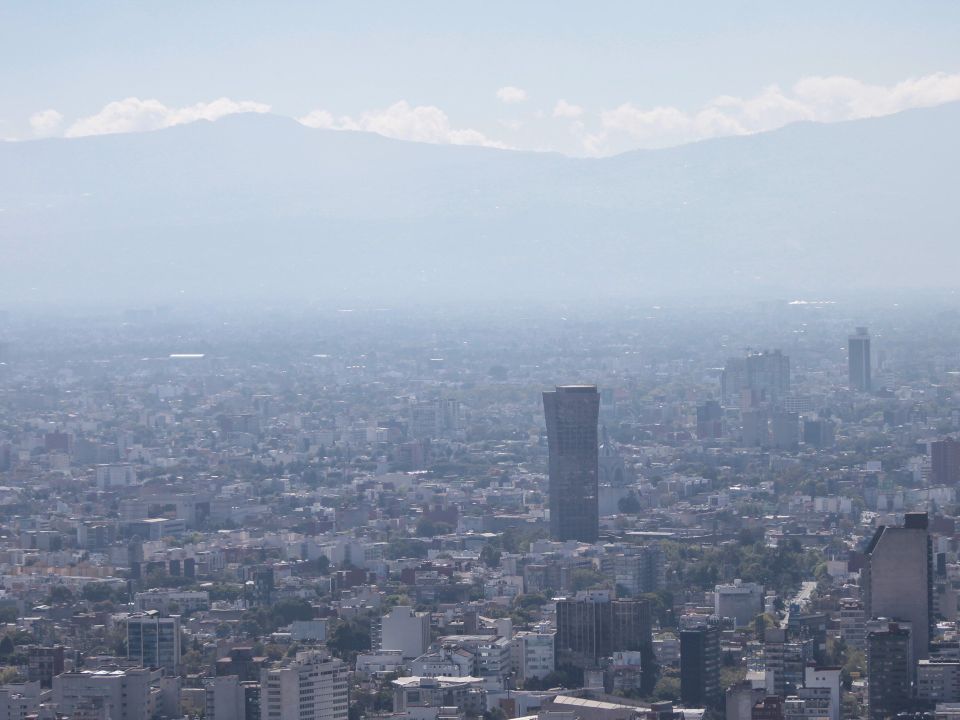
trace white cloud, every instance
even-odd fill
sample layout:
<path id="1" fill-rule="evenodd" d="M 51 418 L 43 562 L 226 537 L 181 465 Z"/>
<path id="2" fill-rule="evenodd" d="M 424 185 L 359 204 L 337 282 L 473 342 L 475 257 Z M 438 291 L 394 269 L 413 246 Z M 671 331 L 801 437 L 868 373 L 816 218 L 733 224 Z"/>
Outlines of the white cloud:
<path id="1" fill-rule="evenodd" d="M 446 113 L 436 106 L 411 106 L 407 101 L 399 101 L 384 109 L 367 111 L 356 118 L 345 116 L 335 119 L 332 114 L 324 110 L 315 110 L 297 119 L 303 124 L 311 127 L 372 132 L 392 138 L 420 142 L 440 144 L 471 145 L 504 148 L 504 144 L 490 139 L 478 130 L 453 128 Z"/>
<path id="2" fill-rule="evenodd" d="M 584 112 L 583 107 L 569 103 L 563 99 L 559 99 L 553 110 L 553 117 L 562 118 L 579 118 Z"/>
<path id="3" fill-rule="evenodd" d="M 584 137 L 584 149 L 591 154 L 601 154 L 637 147 L 660 147 L 720 136 L 743 135 L 771 130 L 796 121 L 834 122 L 887 115 L 913 108 L 934 106 L 942 103 L 960 100 L 960 74 L 938 73 L 889 85 L 872 85 L 847 77 L 809 77 L 801 79 L 788 92 L 773 84 L 752 97 L 719 96 L 697 110 L 690 111 L 670 106 L 643 108 L 627 103 L 601 113 L 601 130 Z"/>
<path id="4" fill-rule="evenodd" d="M 498 89 L 495 96 L 502 102 L 506 104 L 514 104 L 524 102 L 527 98 L 527 92 L 520 88 L 513 86 L 505 86 Z"/>
<path id="5" fill-rule="evenodd" d="M 63 120 L 63 115 L 54 109 L 47 109 L 33 114 L 29 119 L 29 123 L 34 136 L 39 137 L 49 137 L 54 135 L 58 132 Z"/>
<path id="6" fill-rule="evenodd" d="M 132 97 L 109 103 L 97 114 L 81 118 L 71 124 L 65 133 L 67 137 L 73 137 L 154 130 L 204 119 L 213 121 L 230 114 L 253 112 L 262 113 L 271 111 L 269 105 L 253 101 L 236 101 L 224 98 L 180 108 L 171 108 L 155 99 L 142 99 Z"/>
<path id="7" fill-rule="evenodd" d="M 310 127 L 326 129 L 336 127 L 336 122 L 333 115 L 327 111 L 318 109 L 312 111 L 306 115 L 297 119 L 300 123 Z"/>

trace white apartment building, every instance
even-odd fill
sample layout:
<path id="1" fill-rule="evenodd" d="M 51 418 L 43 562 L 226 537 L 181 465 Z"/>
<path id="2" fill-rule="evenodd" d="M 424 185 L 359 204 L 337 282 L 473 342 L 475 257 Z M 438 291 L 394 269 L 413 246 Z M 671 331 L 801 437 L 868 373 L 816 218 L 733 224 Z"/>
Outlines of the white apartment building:
<path id="1" fill-rule="evenodd" d="M 315 651 L 299 652 L 295 660 L 287 664 L 261 670 L 261 720 L 346 720 L 348 716 L 348 666 L 341 661 Z"/>
<path id="2" fill-rule="evenodd" d="M 516 633 L 513 638 L 514 668 L 520 680 L 541 679 L 555 670 L 555 633 L 522 631 Z"/>
<path id="3" fill-rule="evenodd" d="M 429 613 L 416 613 L 411 606 L 398 606 L 391 609 L 389 613 L 383 616 L 381 623 L 381 633 L 380 650 L 400 650 L 405 658 L 415 658 L 425 653 L 430 643 L 430 620 Z"/>

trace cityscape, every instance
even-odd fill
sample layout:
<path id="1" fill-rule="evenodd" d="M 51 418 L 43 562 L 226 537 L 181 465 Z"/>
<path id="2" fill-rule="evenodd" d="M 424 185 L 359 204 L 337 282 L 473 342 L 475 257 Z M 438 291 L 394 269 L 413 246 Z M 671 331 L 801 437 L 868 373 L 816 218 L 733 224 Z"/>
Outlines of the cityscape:
<path id="1" fill-rule="evenodd" d="M 419 311 L 358 310 L 285 317 L 198 317 L 160 306 L 82 320 L 4 317 L 0 364 L 2 509 L 3 708 L 9 717 L 413 718 L 687 718 L 883 718 L 909 712 L 947 717 L 960 702 L 956 527 L 960 416 L 957 311 L 930 314 L 927 304 L 864 311 L 853 318 L 840 303 L 783 301 L 723 309 L 639 307 L 526 319 Z"/>
<path id="2" fill-rule="evenodd" d="M 717 0 L 579 0 L 127 1 L 6 0 L 0 13 L 0 720 L 960 720 L 960 2 Z"/>

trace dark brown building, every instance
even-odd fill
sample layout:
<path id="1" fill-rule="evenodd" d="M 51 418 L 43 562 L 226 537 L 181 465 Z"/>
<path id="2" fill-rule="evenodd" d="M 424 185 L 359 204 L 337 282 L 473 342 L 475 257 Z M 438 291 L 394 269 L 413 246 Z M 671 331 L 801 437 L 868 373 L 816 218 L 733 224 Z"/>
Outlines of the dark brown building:
<path id="1" fill-rule="evenodd" d="M 931 483 L 937 485 L 954 485 L 960 482 L 960 440 L 948 437 L 944 439 L 932 442 L 930 446 L 931 464 Z"/>

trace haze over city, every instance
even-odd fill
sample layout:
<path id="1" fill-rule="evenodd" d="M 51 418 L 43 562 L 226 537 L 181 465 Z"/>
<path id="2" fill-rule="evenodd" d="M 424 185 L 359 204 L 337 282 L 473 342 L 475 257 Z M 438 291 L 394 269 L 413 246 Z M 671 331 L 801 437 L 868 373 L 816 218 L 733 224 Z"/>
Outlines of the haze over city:
<path id="1" fill-rule="evenodd" d="M 605 2 L 111 2 L 3 3 L 0 12 L 0 720 L 960 720 L 960 242 L 960 5 L 955 3 Z"/>

